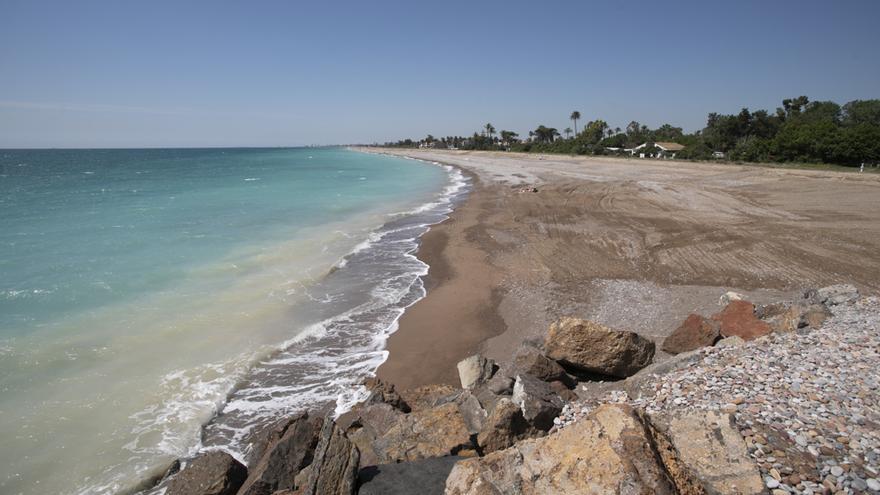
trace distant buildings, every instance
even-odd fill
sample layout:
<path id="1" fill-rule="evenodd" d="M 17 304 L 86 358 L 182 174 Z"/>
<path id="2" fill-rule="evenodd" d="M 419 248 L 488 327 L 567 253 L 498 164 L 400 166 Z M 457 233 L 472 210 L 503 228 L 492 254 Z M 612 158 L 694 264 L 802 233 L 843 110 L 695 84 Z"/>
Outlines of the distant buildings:
<path id="1" fill-rule="evenodd" d="M 675 158 L 677 152 L 682 151 L 686 146 L 672 142 L 656 142 L 652 143 L 646 142 L 633 148 L 625 149 L 624 150 L 634 156 L 638 153 L 640 158 L 650 157 L 663 158 Z M 641 150 L 647 150 L 649 149 L 653 149 L 657 150 L 651 153 L 646 153 Z"/>

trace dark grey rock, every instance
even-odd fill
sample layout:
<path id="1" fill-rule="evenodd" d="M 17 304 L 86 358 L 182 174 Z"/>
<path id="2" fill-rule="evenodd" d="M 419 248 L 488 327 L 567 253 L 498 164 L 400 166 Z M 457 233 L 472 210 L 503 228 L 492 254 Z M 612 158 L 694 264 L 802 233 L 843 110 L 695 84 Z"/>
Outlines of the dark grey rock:
<path id="1" fill-rule="evenodd" d="M 168 495 L 234 495 L 242 485 L 247 477 L 247 468 L 226 452 L 218 451 L 211 451 L 199 455 L 194 459 L 179 473 L 170 480 L 166 493 Z"/>
<path id="2" fill-rule="evenodd" d="M 463 458 L 456 456 L 430 458 L 416 461 L 374 466 L 360 470 L 358 495 L 410 495 L 416 492 L 420 495 L 443 495 L 445 490 L 445 482 L 455 463 Z"/>
<path id="3" fill-rule="evenodd" d="M 561 413 L 564 402 L 549 384 L 529 375 L 517 375 L 513 391 L 512 402 L 518 406 L 522 412 L 524 418 L 532 425 L 540 430 L 547 431 L 553 426 L 553 420 Z"/>

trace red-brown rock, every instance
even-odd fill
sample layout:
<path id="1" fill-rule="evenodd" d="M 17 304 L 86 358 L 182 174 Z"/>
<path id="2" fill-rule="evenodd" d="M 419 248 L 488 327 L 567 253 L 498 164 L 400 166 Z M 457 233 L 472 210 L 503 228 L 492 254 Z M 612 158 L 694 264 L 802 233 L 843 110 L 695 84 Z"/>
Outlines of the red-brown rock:
<path id="1" fill-rule="evenodd" d="M 746 301 L 732 301 L 720 312 L 712 316 L 713 320 L 718 322 L 720 326 L 720 333 L 722 337 L 738 336 L 745 340 L 751 340 L 771 333 L 772 329 L 766 322 L 760 320 L 756 317 L 754 305 L 750 302 Z"/>
<path id="2" fill-rule="evenodd" d="M 662 348 L 665 352 L 672 354 L 677 354 L 694 350 L 703 347 L 713 345 L 720 337 L 719 323 L 713 320 L 709 320 L 697 314 L 690 314 L 682 324 L 665 339 Z"/>

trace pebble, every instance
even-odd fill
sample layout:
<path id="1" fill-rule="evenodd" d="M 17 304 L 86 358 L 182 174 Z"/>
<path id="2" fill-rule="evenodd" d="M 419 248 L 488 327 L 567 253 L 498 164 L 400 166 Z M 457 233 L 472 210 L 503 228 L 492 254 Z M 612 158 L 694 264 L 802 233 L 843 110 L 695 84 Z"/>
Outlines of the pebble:
<path id="1" fill-rule="evenodd" d="M 634 399 L 619 389 L 599 398 L 567 405 L 556 428 L 563 428 L 585 415 L 602 402 L 628 403 L 649 413 L 713 410 L 729 413 L 746 440 L 750 455 L 756 460 L 768 489 L 787 489 L 799 493 L 874 491 L 880 493 L 880 429 L 874 425 L 880 424 L 880 298 L 866 297 L 855 303 L 830 307 L 833 313 L 820 328 L 785 334 L 773 334 L 735 346 L 719 346 L 701 349 L 698 362 L 656 377 L 649 390 Z M 789 485 L 781 485 L 783 472 Z"/>

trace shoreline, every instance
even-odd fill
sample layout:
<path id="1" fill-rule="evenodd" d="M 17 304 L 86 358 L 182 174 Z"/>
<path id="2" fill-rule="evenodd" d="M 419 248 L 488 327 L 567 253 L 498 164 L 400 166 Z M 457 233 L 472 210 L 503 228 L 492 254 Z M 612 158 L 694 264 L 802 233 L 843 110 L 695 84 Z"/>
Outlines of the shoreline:
<path id="1" fill-rule="evenodd" d="M 456 385 L 458 381 L 454 366 L 448 366 L 468 356 L 487 339 L 502 333 L 506 328 L 498 309 L 501 299 L 497 285 L 500 274 L 486 260 L 489 255 L 482 244 L 474 241 L 485 236 L 485 226 L 480 223 L 480 212 L 484 202 L 491 200 L 491 193 L 486 191 L 478 178 L 465 170 L 472 178 L 472 186 L 465 201 L 458 205 L 445 221 L 433 226 L 421 239 L 417 257 L 429 266 L 427 276 L 423 279 L 427 295 L 408 308 L 398 321 L 398 329 L 389 338 L 386 345 L 387 359 L 377 370 L 378 377 L 403 389 L 438 383 Z M 450 336 L 450 329 L 456 329 L 455 337 Z"/>

